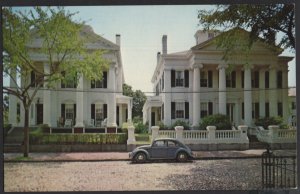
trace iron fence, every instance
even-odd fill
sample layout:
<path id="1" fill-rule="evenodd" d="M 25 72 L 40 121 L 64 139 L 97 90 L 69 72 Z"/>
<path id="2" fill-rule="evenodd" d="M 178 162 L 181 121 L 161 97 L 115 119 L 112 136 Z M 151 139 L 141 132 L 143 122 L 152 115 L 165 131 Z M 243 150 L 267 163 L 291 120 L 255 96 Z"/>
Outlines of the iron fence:
<path id="1" fill-rule="evenodd" d="M 272 189 L 281 188 L 296 188 L 296 156 L 277 156 L 268 149 L 267 150 L 267 151 L 262 154 L 262 188 L 268 189 L 268 188 Z"/>

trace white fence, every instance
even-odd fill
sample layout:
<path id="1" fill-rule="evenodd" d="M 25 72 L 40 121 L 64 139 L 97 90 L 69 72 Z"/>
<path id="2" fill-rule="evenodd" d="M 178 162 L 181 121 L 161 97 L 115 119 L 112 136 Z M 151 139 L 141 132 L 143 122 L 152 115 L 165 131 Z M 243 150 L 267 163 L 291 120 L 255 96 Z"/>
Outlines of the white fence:
<path id="1" fill-rule="evenodd" d="M 258 131 L 257 129 L 257 133 L 256 135 L 259 141 L 265 142 L 268 143 L 296 143 L 296 130 L 294 129 L 279 129 L 279 127 L 274 125 L 268 127 L 268 130 L 265 130 L 261 127 L 260 126 Z"/>
<path id="2" fill-rule="evenodd" d="M 174 131 L 172 130 L 159 130 L 158 126 L 153 126 L 152 129 L 152 139 L 160 138 L 165 137 L 170 138 L 174 138 L 178 139 L 184 143 L 189 144 L 212 144 L 223 143 L 227 144 L 234 143 L 244 143 L 249 144 L 249 140 L 247 136 L 247 126 L 239 126 L 239 130 L 217 130 L 216 132 L 216 127 L 214 126 L 209 126 L 208 125 L 207 130 L 190 130 L 184 131 L 182 126 L 177 126 Z"/>

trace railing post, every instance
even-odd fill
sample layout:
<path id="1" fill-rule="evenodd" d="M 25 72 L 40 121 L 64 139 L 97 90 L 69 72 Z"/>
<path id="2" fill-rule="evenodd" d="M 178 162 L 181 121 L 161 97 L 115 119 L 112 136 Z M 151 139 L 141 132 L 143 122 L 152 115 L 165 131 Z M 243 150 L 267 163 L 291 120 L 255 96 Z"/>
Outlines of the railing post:
<path id="1" fill-rule="evenodd" d="M 184 127 L 182 126 L 177 126 L 175 127 L 176 135 L 176 139 L 182 142 L 183 142 L 183 131 Z"/>
<path id="2" fill-rule="evenodd" d="M 136 139 L 135 141 L 135 136 L 134 131 L 135 129 L 133 125 L 129 126 L 128 127 L 128 137 L 127 144 L 131 144 L 135 143 Z"/>
<path id="3" fill-rule="evenodd" d="M 248 138 L 247 134 L 248 126 L 246 125 L 240 125 L 239 127 L 238 125 L 238 130 L 242 131 L 241 132 L 240 141 L 242 143 L 247 143 L 248 142 Z"/>
<path id="4" fill-rule="evenodd" d="M 208 139 L 210 143 L 217 143 L 215 142 L 216 136 L 215 134 L 216 130 L 216 126 L 207 126 L 206 128 L 208 132 Z"/>
<path id="5" fill-rule="evenodd" d="M 152 141 L 156 139 L 157 138 L 159 134 L 158 135 L 159 127 L 160 126 L 153 126 L 151 127 L 152 137 Z"/>
<path id="6" fill-rule="evenodd" d="M 269 137 L 271 141 L 272 144 L 278 136 L 278 132 L 279 126 L 277 125 L 270 125 L 269 127 L 268 125 L 269 133 Z"/>

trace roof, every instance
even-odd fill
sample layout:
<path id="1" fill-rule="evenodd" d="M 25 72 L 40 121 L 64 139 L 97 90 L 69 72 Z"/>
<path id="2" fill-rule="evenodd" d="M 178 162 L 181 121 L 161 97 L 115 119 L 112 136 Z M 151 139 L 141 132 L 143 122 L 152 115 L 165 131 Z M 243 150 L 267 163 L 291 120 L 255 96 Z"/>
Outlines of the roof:
<path id="1" fill-rule="evenodd" d="M 166 56 L 185 56 L 189 53 L 187 52 L 190 52 L 190 50 L 186 50 L 186 51 L 177 52 L 164 55 Z"/>

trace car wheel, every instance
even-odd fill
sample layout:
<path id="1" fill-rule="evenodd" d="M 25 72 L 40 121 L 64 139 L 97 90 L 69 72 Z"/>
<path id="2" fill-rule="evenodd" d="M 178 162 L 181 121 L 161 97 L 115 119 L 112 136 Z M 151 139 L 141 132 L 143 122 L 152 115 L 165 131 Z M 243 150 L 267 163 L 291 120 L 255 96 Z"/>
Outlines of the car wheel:
<path id="1" fill-rule="evenodd" d="M 135 161 L 139 163 L 142 163 L 146 161 L 146 157 L 145 153 L 142 152 L 138 152 L 140 153 L 137 153 L 135 157 Z"/>
<path id="2" fill-rule="evenodd" d="M 183 162 L 187 161 L 187 154 L 184 152 L 179 152 L 177 155 L 177 161 L 179 162 Z"/>

